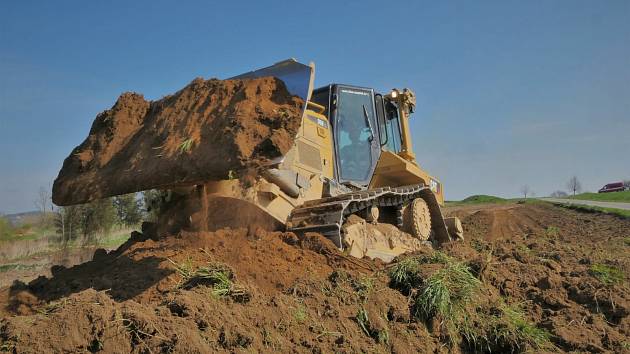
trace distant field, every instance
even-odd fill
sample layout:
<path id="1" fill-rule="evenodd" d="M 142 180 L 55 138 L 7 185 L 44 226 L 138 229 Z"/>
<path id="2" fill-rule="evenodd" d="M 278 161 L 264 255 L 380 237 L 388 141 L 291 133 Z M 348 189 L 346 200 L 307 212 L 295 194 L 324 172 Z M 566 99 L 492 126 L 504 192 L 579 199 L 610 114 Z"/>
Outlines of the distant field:
<path id="1" fill-rule="evenodd" d="M 60 241 L 59 236 L 52 231 L 48 230 L 41 232 L 31 229 L 26 235 L 13 234 L 0 237 L 0 272 L 3 271 L 2 265 L 8 262 L 19 262 L 34 256 L 40 256 L 57 252 L 64 250 L 74 250 L 84 248 L 99 248 L 112 249 L 116 248 L 127 240 L 134 229 L 133 227 L 116 227 L 107 234 L 102 234 L 95 236 L 93 240 L 87 240 L 82 237 L 72 240 L 65 244 Z"/>
<path id="2" fill-rule="evenodd" d="M 588 200 L 598 201 L 617 202 L 630 202 L 630 191 L 625 191 L 621 192 L 599 193 L 584 193 L 569 197 L 569 199 Z"/>
<path id="3" fill-rule="evenodd" d="M 569 205 L 562 205 L 563 207 L 571 209 L 592 212 L 599 212 L 607 214 L 612 214 L 626 218 L 630 218 L 630 210 L 625 210 L 612 208 L 608 208 L 593 206 L 571 204 Z"/>
<path id="4" fill-rule="evenodd" d="M 481 204 L 504 203 L 509 201 L 509 200 L 502 198 L 494 196 L 488 195 L 474 195 L 464 199 L 460 201 L 447 201 L 446 204 L 453 206 L 458 205 Z"/>

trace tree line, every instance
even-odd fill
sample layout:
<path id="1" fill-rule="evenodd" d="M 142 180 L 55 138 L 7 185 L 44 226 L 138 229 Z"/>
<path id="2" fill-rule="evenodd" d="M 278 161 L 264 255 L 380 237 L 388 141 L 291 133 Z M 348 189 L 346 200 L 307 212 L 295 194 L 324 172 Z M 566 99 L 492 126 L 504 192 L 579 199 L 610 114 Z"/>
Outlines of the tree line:
<path id="1" fill-rule="evenodd" d="M 550 197 L 560 198 L 567 197 L 571 194 L 574 196 L 582 191 L 582 186 L 580 181 L 577 176 L 573 176 L 567 181 L 566 186 L 568 193 L 564 191 L 560 190 L 555 191 L 550 194 Z M 521 194 L 526 198 L 529 196 L 535 196 L 528 185 L 523 185 L 520 190 Z M 626 188 L 630 190 L 630 180 L 624 180 L 623 183 Z"/>
<path id="2" fill-rule="evenodd" d="M 97 200 L 86 204 L 61 207 L 56 208 L 53 214 L 53 221 L 57 234 L 61 235 L 62 242 L 67 242 L 82 237 L 88 242 L 92 240 L 99 234 L 107 234 L 117 225 L 130 227 L 138 225 L 144 220 L 155 220 L 158 208 L 155 206 L 160 203 L 162 196 L 161 192 L 152 190 L 143 192 L 139 194 L 135 193 Z"/>
<path id="3" fill-rule="evenodd" d="M 46 230 L 53 230 L 59 237 L 60 242 L 66 243 L 74 240 L 81 239 L 88 243 L 96 240 L 98 236 L 110 233 L 115 226 L 129 227 L 138 226 L 143 221 L 155 221 L 160 208 L 164 200 L 165 194 L 159 191 L 153 190 L 101 199 L 85 204 L 57 207 L 52 203 L 50 189 L 40 188 L 36 199 L 34 203 L 38 211 L 37 216 L 30 216 L 28 220 L 24 219 L 17 225 L 13 225 L 7 218 L 0 215 L 0 239 L 8 239 L 25 230 L 33 229 Z"/>

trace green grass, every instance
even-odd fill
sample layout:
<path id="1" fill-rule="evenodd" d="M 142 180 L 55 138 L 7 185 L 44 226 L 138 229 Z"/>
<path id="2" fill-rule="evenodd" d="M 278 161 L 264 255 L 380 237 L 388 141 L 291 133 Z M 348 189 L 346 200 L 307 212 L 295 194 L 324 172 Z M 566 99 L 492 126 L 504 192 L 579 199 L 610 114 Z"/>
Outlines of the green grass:
<path id="1" fill-rule="evenodd" d="M 464 199 L 460 201 L 447 201 L 447 205 L 460 205 L 481 204 L 485 204 L 502 203 L 509 202 L 506 199 L 494 196 L 488 195 L 474 195 Z"/>
<path id="2" fill-rule="evenodd" d="M 400 290 L 408 294 L 413 289 L 419 287 L 423 281 L 418 268 L 421 263 L 417 257 L 409 257 L 400 261 L 391 268 L 389 272 L 390 280 L 390 286 Z"/>
<path id="3" fill-rule="evenodd" d="M 506 305 L 503 299 L 496 300 L 489 298 L 482 282 L 475 277 L 467 265 L 441 252 L 435 252 L 430 255 L 418 256 L 405 258 L 389 269 L 390 286 L 410 296 L 410 309 L 414 318 L 426 321 L 437 321 L 441 329 L 441 339 L 451 346 L 462 345 L 476 352 L 518 352 L 530 350 L 540 350 L 553 349 L 548 332 L 537 327 L 526 319 L 522 310 L 518 307 Z M 356 317 L 361 329 L 367 334 L 375 338 L 376 333 L 370 332 L 369 317 L 365 310 L 361 309 Z M 432 274 L 423 276 L 423 272 L 437 267 Z"/>
<path id="4" fill-rule="evenodd" d="M 558 204 L 566 208 L 583 211 L 592 212 L 598 212 L 615 215 L 625 218 L 630 218 L 630 210 L 617 209 L 613 208 L 609 208 L 594 206 L 581 205 L 573 204 Z M 555 204 L 557 203 L 552 203 Z"/>
<path id="5" fill-rule="evenodd" d="M 523 198 L 515 198 L 509 199 L 509 201 L 516 202 L 520 204 L 540 204 L 545 203 L 545 202 L 541 200 L 534 197 L 528 197 L 527 199 Z"/>
<path id="6" fill-rule="evenodd" d="M 413 310 L 415 316 L 426 320 L 438 315 L 448 322 L 455 322 L 466 306 L 471 300 L 480 287 L 481 283 L 471 272 L 468 266 L 459 262 L 452 262 L 430 276 L 426 281 L 419 294 L 414 301 Z"/>
<path id="7" fill-rule="evenodd" d="M 0 216 L 0 239 L 3 239 L 8 238 L 12 236 L 14 231 L 12 226 L 8 219 L 4 217 Z"/>
<path id="8" fill-rule="evenodd" d="M 191 258 L 189 258 L 179 263 L 177 263 L 170 259 L 168 259 L 174 266 L 181 277 L 181 279 L 177 286 L 179 288 L 190 289 L 200 285 L 206 285 L 212 287 L 211 296 L 218 298 L 230 298 L 237 302 L 248 302 L 251 297 L 250 293 L 244 288 L 234 283 L 235 277 L 234 273 L 228 266 L 218 263 L 209 263 L 205 266 L 195 269 Z"/>
<path id="9" fill-rule="evenodd" d="M 545 231 L 545 235 L 548 237 L 557 237 L 560 231 L 558 227 L 554 226 L 548 226 Z"/>
<path id="10" fill-rule="evenodd" d="M 630 203 L 630 190 L 626 191 L 619 192 L 601 193 L 584 193 L 573 196 L 567 197 L 570 199 L 587 200 L 596 201 L 619 202 L 626 202 Z"/>
<path id="11" fill-rule="evenodd" d="M 125 242 L 130 238 L 131 232 L 128 230 L 121 230 L 121 231 L 105 236 L 98 240 L 98 246 L 105 248 L 115 248 L 119 246 Z"/>
<path id="12" fill-rule="evenodd" d="M 28 265 L 16 263 L 10 263 L 8 264 L 4 264 L 0 265 L 0 273 L 11 271 L 15 271 L 31 269 L 39 267 L 39 265 L 32 265 L 28 264 Z"/>
<path id="13" fill-rule="evenodd" d="M 389 272 L 390 280 L 390 286 L 394 287 L 411 296 L 411 312 L 415 318 L 428 321 L 434 318 L 439 318 L 441 325 L 445 328 L 451 343 L 455 343 L 459 326 L 465 316 L 468 307 L 474 302 L 475 296 L 481 287 L 481 282 L 473 274 L 468 266 L 439 251 L 427 256 L 408 257 L 402 260 L 391 268 Z M 426 264 L 442 265 L 439 269 L 425 279 L 421 274 L 420 267 Z"/>
<path id="14" fill-rule="evenodd" d="M 379 329 L 375 328 L 370 321 L 370 317 L 367 310 L 362 306 L 358 311 L 355 317 L 358 324 L 361 329 L 365 334 L 374 339 L 379 343 L 386 345 L 389 345 L 389 332 L 387 328 Z"/>
<path id="15" fill-rule="evenodd" d="M 462 200 L 462 202 L 467 203 L 495 203 L 504 202 L 507 200 L 506 199 L 494 196 L 488 195 L 473 195 Z"/>
<path id="16" fill-rule="evenodd" d="M 109 249 L 114 249 L 116 248 L 125 242 L 130 238 L 132 231 L 137 230 L 137 228 L 122 228 L 116 227 L 108 233 L 97 234 L 92 242 L 88 242 L 83 238 L 80 237 L 69 241 L 64 244 L 60 241 L 56 244 L 51 243 L 50 253 L 51 252 L 57 251 L 63 248 L 66 249 L 73 249 L 87 247 L 99 247 Z M 60 235 L 56 234 L 59 238 Z"/>
<path id="17" fill-rule="evenodd" d="M 303 304 L 299 304 L 297 308 L 295 310 L 293 314 L 293 318 L 299 323 L 301 323 L 305 322 L 308 317 L 308 314 L 304 305 Z"/>
<path id="18" fill-rule="evenodd" d="M 201 267 L 194 273 L 193 278 L 188 281 L 207 282 L 212 284 L 212 295 L 219 298 L 228 296 L 233 291 L 234 287 L 232 280 L 234 277 L 232 271 L 226 267 L 214 266 L 207 266 L 205 267 Z"/>
<path id="19" fill-rule="evenodd" d="M 590 274 L 606 285 L 610 285 L 617 284 L 623 282 L 625 275 L 621 270 L 614 267 L 602 264 L 595 264 L 590 267 L 589 272 Z"/>
<path id="20" fill-rule="evenodd" d="M 420 265 L 425 264 L 445 264 L 453 261 L 449 256 L 442 252 L 437 251 L 428 256 L 424 255 L 404 258 L 393 266 L 389 271 L 390 281 L 390 286 L 400 290 L 408 294 L 412 289 L 420 287 L 424 281 L 419 272 Z"/>
<path id="21" fill-rule="evenodd" d="M 475 205 L 478 204 L 491 204 L 514 203 L 519 203 L 532 204 L 543 203 L 543 202 L 534 197 L 522 198 L 523 197 L 515 198 L 507 198 L 509 199 L 488 195 L 474 195 L 464 199 L 460 201 L 446 201 L 446 205 L 449 206 Z"/>
<path id="22" fill-rule="evenodd" d="M 18 227 L 12 227 L 11 225 L 5 224 L 3 220 L 7 220 L 0 217 L 0 242 L 10 242 L 24 240 L 34 240 L 38 239 L 55 234 L 55 230 L 50 227 L 41 227 L 37 226 L 25 225 Z"/>
<path id="23" fill-rule="evenodd" d="M 181 153 L 188 152 L 191 150 L 194 144 L 194 140 L 192 139 L 186 139 L 179 145 L 179 149 Z"/>
<path id="24" fill-rule="evenodd" d="M 468 317 L 462 328 L 462 335 L 466 341 L 469 347 L 473 348 L 481 352 L 518 352 L 523 351 L 529 348 L 537 350 L 552 349 L 552 345 L 549 340 L 550 334 L 545 330 L 537 327 L 533 324 L 526 320 L 522 309 L 516 306 L 510 306 L 501 301 L 498 306 L 493 307 L 488 311 L 480 312 L 471 317 Z"/>

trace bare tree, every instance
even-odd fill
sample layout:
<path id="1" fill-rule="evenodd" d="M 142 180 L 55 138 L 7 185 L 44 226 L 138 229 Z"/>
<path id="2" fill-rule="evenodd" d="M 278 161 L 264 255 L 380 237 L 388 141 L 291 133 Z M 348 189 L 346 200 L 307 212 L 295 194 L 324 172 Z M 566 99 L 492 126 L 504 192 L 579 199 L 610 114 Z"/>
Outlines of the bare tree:
<path id="1" fill-rule="evenodd" d="M 559 191 L 552 192 L 550 196 L 556 198 L 564 198 L 568 196 L 568 194 L 566 192 L 558 190 Z"/>
<path id="2" fill-rule="evenodd" d="M 39 212 L 44 213 L 48 211 L 49 211 L 49 205 L 51 205 L 51 199 L 50 192 L 44 187 L 40 187 L 38 191 L 37 197 L 35 201 L 34 202 L 36 207 Z"/>
<path id="3" fill-rule="evenodd" d="M 527 185 L 523 185 L 520 190 L 520 191 L 524 196 L 525 200 L 527 197 L 527 196 L 530 192 L 530 187 Z"/>
<path id="4" fill-rule="evenodd" d="M 40 187 L 38 191 L 37 197 L 34 203 L 37 209 L 40 213 L 40 220 L 43 225 L 47 225 L 50 220 L 49 215 L 53 211 L 53 207 L 50 190 L 44 187 Z"/>
<path id="5" fill-rule="evenodd" d="M 568 181 L 567 186 L 567 188 L 572 192 L 574 196 L 581 191 L 582 187 L 581 188 L 581 184 L 576 176 L 574 176 Z"/>

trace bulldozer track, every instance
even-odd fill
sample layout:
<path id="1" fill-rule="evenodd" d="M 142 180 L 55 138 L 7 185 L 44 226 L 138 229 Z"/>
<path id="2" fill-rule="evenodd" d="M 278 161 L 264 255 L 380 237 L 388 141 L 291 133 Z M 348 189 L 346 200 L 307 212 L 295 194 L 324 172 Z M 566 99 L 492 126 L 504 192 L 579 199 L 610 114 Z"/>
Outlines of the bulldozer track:
<path id="1" fill-rule="evenodd" d="M 400 187 L 386 187 L 369 190 L 346 193 L 337 196 L 308 201 L 294 210 L 290 216 L 287 225 L 287 230 L 300 233 L 311 232 L 317 232 L 324 235 L 335 243 L 339 248 L 343 249 L 342 225 L 347 217 L 360 212 L 372 206 L 381 207 L 395 207 L 400 208 L 416 198 L 421 198 L 427 202 L 431 216 L 432 228 L 435 234 L 435 240 L 438 244 L 450 240 L 437 199 L 431 190 L 425 185 L 420 184 Z M 402 216 L 398 212 L 397 219 L 397 226 L 402 227 Z"/>

